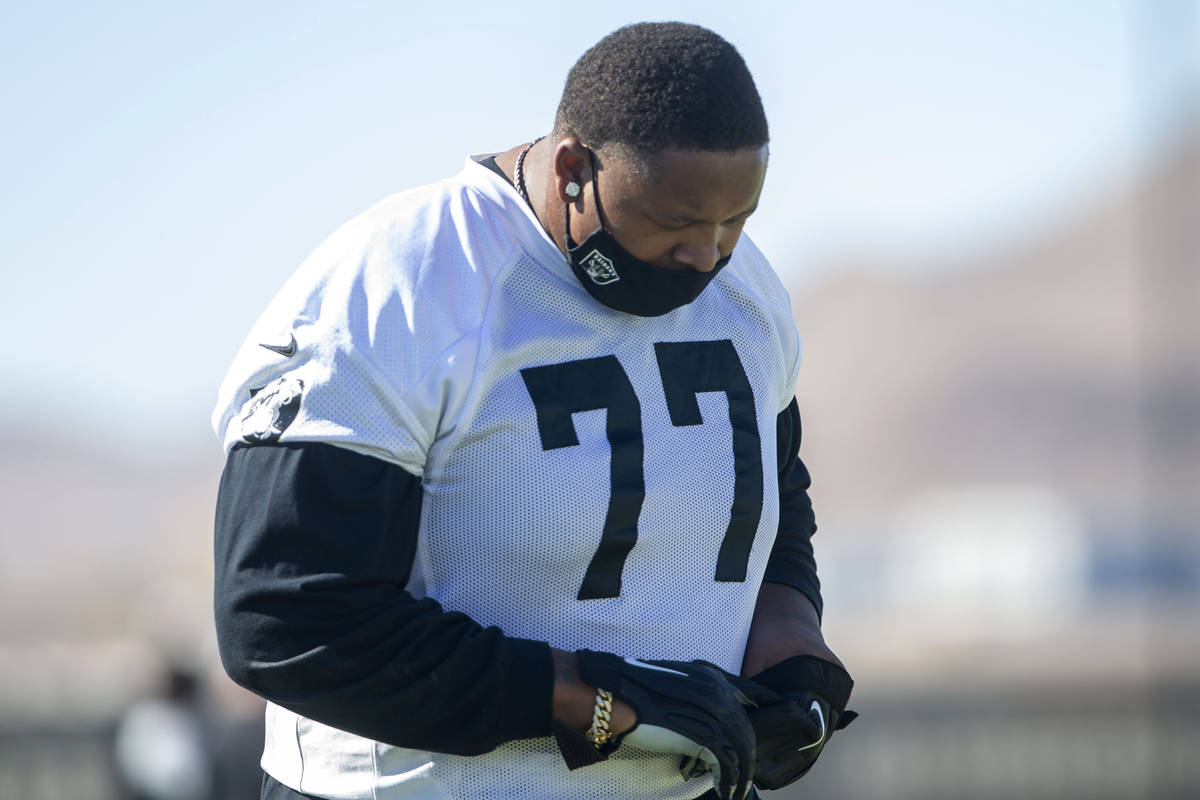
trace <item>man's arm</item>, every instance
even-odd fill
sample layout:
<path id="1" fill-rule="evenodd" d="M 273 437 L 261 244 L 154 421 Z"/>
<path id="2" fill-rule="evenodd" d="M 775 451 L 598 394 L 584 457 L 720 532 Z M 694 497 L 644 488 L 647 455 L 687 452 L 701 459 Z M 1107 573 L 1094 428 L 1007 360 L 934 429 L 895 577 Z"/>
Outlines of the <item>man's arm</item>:
<path id="1" fill-rule="evenodd" d="M 780 525 L 758 598 L 747 644 L 741 678 L 730 679 L 755 695 L 757 705 L 749 714 L 756 734 L 757 754 L 754 782 L 759 789 L 772 790 L 787 786 L 809 772 L 833 732 L 845 727 L 858 715 L 845 709 L 854 683 L 838 658 L 825 643 L 821 630 L 821 598 L 811 540 L 816 527 L 808 494 L 809 474 L 798 456 L 800 441 L 800 418 L 795 399 L 777 420 L 780 503 Z"/>
<path id="2" fill-rule="evenodd" d="M 820 625 L 822 601 L 811 539 L 816 530 L 815 517 L 808 491 L 811 481 L 809 472 L 799 457 L 802 430 L 797 401 L 793 398 L 790 404 L 777 418 L 777 468 L 780 499 L 780 518 L 777 536 L 760 590 L 743 663 L 742 675 L 754 675 L 794 655 L 815 655 L 841 665 L 840 659 L 825 645 Z"/>
<path id="3" fill-rule="evenodd" d="M 215 612 L 221 658 L 232 679 L 262 696 L 307 717 L 387 743 L 442 752 L 478 755 L 512 739 L 550 735 L 552 717 L 580 730 L 590 726 L 596 689 L 580 681 L 576 653 L 554 650 L 545 643 L 505 636 L 498 628 L 484 628 L 461 613 L 445 612 L 433 599 L 418 600 L 404 590 L 413 566 L 422 500 L 421 480 L 394 465 L 324 443 L 234 447 L 222 476 L 215 525 Z M 619 701 L 614 704 L 613 733 L 623 732 L 635 722 L 631 708 Z"/>

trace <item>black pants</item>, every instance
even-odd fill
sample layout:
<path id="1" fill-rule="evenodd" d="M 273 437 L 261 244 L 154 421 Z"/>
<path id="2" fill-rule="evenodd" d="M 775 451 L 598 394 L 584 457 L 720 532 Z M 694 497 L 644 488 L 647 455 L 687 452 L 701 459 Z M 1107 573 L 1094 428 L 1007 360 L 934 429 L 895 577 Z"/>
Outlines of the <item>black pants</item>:
<path id="1" fill-rule="evenodd" d="M 316 797 L 296 791 L 280 783 L 264 771 L 261 795 L 261 800 L 322 800 Z"/>
<path id="2" fill-rule="evenodd" d="M 261 800 L 322 800 L 311 795 L 303 794 L 281 784 L 264 772 L 262 788 Z M 701 796 L 696 800 L 716 800 L 716 791 L 710 791 Z M 746 800 L 759 800 L 756 790 L 752 787 Z"/>

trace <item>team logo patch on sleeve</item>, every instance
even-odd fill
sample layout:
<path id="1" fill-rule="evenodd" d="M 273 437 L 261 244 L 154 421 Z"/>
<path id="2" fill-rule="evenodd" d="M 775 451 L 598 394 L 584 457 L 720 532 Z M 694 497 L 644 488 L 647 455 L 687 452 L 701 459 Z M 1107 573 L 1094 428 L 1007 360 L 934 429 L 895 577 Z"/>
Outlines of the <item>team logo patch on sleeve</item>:
<path id="1" fill-rule="evenodd" d="M 284 376 L 252 393 L 252 398 L 247 404 L 239 421 L 243 440 L 252 444 L 275 442 L 293 421 L 299 412 L 304 384 L 299 378 Z"/>

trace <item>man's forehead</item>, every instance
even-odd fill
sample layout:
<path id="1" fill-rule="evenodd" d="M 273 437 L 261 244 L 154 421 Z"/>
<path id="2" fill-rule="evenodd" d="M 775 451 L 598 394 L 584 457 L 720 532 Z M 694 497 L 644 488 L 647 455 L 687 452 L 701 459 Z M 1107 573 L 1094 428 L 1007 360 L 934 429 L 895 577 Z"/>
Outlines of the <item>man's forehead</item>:
<path id="1" fill-rule="evenodd" d="M 629 188 L 644 199 L 653 203 L 669 213 L 698 215 L 698 219 L 715 213 L 722 219 L 752 210 L 761 191 L 769 156 L 768 146 L 764 144 L 760 147 L 729 151 L 664 150 L 654 156 L 653 175 L 639 175 Z"/>

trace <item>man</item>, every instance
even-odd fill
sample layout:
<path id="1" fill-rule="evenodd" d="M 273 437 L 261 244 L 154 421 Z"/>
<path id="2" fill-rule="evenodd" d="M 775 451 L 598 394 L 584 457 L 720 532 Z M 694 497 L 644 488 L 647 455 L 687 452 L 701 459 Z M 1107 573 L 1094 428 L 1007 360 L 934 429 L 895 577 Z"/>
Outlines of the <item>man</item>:
<path id="1" fill-rule="evenodd" d="M 665 22 L 624 27 L 588 50 L 568 75 L 553 134 L 494 156 L 473 159 L 452 179 L 391 197 L 337 231 L 297 272 L 254 326 L 221 388 L 214 424 L 228 451 L 216 519 L 216 614 L 222 659 L 232 678 L 269 699 L 263 797 L 393 798 L 743 798 L 755 783 L 772 789 L 803 774 L 839 722 L 851 681 L 821 637 L 807 472 L 798 458 L 799 418 L 792 394 L 800 350 L 786 292 L 741 228 L 758 203 L 767 163 L 767 122 L 750 74 L 734 48 L 710 30 Z"/>

